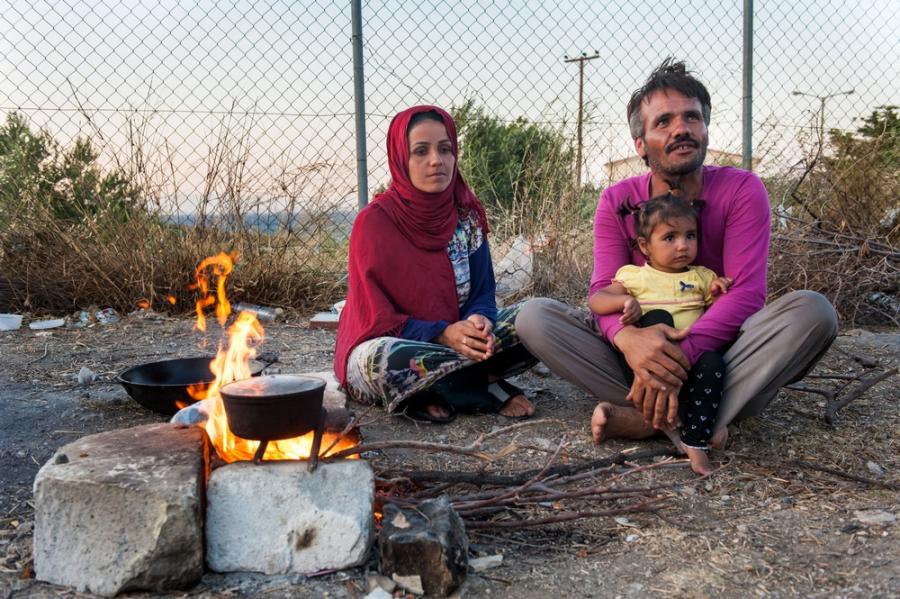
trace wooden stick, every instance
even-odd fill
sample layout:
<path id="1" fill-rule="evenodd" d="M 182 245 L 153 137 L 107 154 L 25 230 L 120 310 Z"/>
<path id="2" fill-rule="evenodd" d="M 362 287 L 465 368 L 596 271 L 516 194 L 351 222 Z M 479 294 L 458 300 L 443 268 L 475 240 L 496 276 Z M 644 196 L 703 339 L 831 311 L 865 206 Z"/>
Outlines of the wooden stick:
<path id="1" fill-rule="evenodd" d="M 550 524 L 566 522 L 578 519 L 613 516 L 622 514 L 640 512 L 654 512 L 660 508 L 659 503 L 669 498 L 662 497 L 649 500 L 636 505 L 607 510 L 591 511 L 568 512 L 548 517 L 516 521 L 477 521 L 465 520 L 466 529 L 519 529 L 528 528 Z"/>
<path id="2" fill-rule="evenodd" d="M 811 469 L 869 485 L 882 487 L 893 490 L 900 490 L 900 484 L 896 484 L 863 477 L 803 460 L 793 460 L 788 463 Z"/>
<path id="3" fill-rule="evenodd" d="M 900 367 L 896 367 L 885 371 L 875 376 L 859 380 L 860 384 L 839 401 L 834 398 L 827 399 L 824 418 L 828 424 L 833 424 L 837 412 L 852 401 L 860 397 L 873 386 L 895 375 L 900 371 Z"/>
<path id="4" fill-rule="evenodd" d="M 511 475 L 493 475 L 482 472 L 442 471 L 414 471 L 386 470 L 379 473 L 382 477 L 390 479 L 407 479 L 415 483 L 442 482 L 451 482 L 459 484 L 470 484 L 478 486 L 490 486 L 505 487 L 522 484 L 535 475 L 541 469 L 534 469 Z M 554 475 L 567 476 L 611 466 L 623 464 L 627 461 L 636 461 L 666 455 L 671 455 L 673 450 L 669 447 L 629 453 L 622 452 L 606 458 L 568 465 L 557 466 L 547 471 L 547 476 Z"/>

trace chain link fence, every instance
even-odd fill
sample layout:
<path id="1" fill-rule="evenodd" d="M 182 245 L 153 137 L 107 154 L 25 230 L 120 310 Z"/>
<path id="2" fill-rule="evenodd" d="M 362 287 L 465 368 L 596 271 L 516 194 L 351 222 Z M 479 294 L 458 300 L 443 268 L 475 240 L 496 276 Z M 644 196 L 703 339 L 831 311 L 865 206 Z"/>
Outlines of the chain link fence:
<path id="1" fill-rule="evenodd" d="M 357 208 L 357 185 L 350 3 L 323 0 L 246 2 L 37 2 L 10 2 L 0 16 L 0 111 L 6 120 L 15 112 L 66 149 L 79 137 L 89 138 L 103 168 L 120 170 L 139 187 L 144 205 L 172 222 L 190 226 L 228 222 L 270 233 L 287 234 L 300 249 L 298 266 L 342 270 L 341 259 L 322 259 L 323 235 L 339 256 Z M 384 147 L 387 127 L 394 113 L 412 104 L 431 103 L 457 110 L 464 140 L 477 122 L 522 129 L 563 140 L 558 159 L 570 162 L 559 176 L 573 177 L 579 106 L 579 64 L 566 58 L 598 56 L 583 62 L 583 152 L 578 214 L 586 228 L 598 191 L 615 180 L 644 169 L 633 150 L 624 116 L 627 97 L 667 55 L 685 60 L 710 89 L 714 101 L 709 152 L 717 162 L 741 164 L 743 10 L 741 3 L 707 0 L 629 4 L 570 0 L 562 3 L 481 0 L 423 3 L 382 0 L 362 3 L 369 195 L 389 184 Z M 758 2 L 754 10 L 753 133 L 754 168 L 768 178 L 797 176 L 827 129 L 855 131 L 874 110 L 900 100 L 900 5 L 889 0 L 842 1 L 802 0 L 791 2 Z M 536 229 L 515 225 L 523 214 L 499 199 L 490 207 L 500 255 L 527 229 L 529 243 L 554 242 Z M 546 221 L 559 197 L 544 197 L 540 217 Z M 484 173 L 485 185 L 516 185 Z M 531 192 L 550 194 L 545 180 Z M 503 194 L 481 186 L 479 195 Z"/>

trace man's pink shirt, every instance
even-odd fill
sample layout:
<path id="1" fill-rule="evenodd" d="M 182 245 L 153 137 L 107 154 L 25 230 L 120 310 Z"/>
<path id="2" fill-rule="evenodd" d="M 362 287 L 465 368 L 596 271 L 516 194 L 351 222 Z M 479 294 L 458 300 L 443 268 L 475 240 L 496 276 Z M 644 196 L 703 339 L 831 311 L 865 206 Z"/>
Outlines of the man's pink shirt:
<path id="1" fill-rule="evenodd" d="M 718 350 L 735 339 L 740 327 L 748 317 L 764 306 L 767 290 L 767 263 L 770 234 L 770 209 L 767 191 L 758 177 L 750 172 L 730 167 L 704 166 L 703 171 L 703 191 L 701 195 L 706 204 L 700 211 L 698 256 L 694 263 L 711 269 L 718 275 L 734 278 L 733 286 L 710 307 L 692 326 L 687 338 L 681 342 L 681 348 L 692 365 L 704 352 Z M 630 243 L 635 237 L 633 216 L 620 217 L 620 209 L 627 201 L 630 206 L 640 205 L 649 199 L 650 173 L 619 182 L 603 191 L 594 220 L 594 266 L 589 294 L 609 285 L 618 268 L 626 264 L 644 265 L 644 256 Z M 623 326 L 619 321 L 620 313 L 595 317 L 605 338 L 612 341 Z"/>

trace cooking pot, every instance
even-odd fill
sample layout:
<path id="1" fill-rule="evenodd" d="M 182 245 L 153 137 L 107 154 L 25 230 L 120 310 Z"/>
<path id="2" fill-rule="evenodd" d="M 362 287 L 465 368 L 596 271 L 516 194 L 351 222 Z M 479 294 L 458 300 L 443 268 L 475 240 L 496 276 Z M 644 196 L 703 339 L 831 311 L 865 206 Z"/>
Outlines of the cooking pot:
<path id="1" fill-rule="evenodd" d="M 118 375 L 117 380 L 123 385 L 130 397 L 146 408 L 161 414 L 172 415 L 182 408 L 197 401 L 188 393 L 188 386 L 200 386 L 207 389 L 216 377 L 209 368 L 214 356 L 171 359 L 139 365 L 127 369 Z M 258 376 L 270 363 L 255 360 L 250 362 L 251 376 Z"/>
<path id="2" fill-rule="evenodd" d="M 299 437 L 313 431 L 315 432 L 309 466 L 312 471 L 316 466 L 319 448 L 324 427 L 325 413 L 323 409 L 323 398 L 326 385 L 324 380 L 310 376 L 283 374 L 276 374 L 238 381 L 223 386 L 220 390 L 230 430 L 235 435 L 245 439 L 261 441 L 253 461 L 260 462 L 269 441 Z"/>

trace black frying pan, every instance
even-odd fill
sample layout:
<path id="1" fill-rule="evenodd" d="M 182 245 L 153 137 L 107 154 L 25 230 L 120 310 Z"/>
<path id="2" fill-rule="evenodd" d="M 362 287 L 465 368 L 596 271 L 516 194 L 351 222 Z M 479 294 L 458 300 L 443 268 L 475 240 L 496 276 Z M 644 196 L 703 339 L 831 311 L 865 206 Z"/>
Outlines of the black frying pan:
<path id="1" fill-rule="evenodd" d="M 144 407 L 161 414 L 172 415 L 182 408 L 197 401 L 189 395 L 187 390 L 189 386 L 201 384 L 208 386 L 215 378 L 209 367 L 213 356 L 189 358 L 179 358 L 150 363 L 132 367 L 119 374 L 117 378 L 131 397 Z M 259 361 L 251 361 L 250 366 L 252 376 L 258 376 L 269 364 Z"/>

